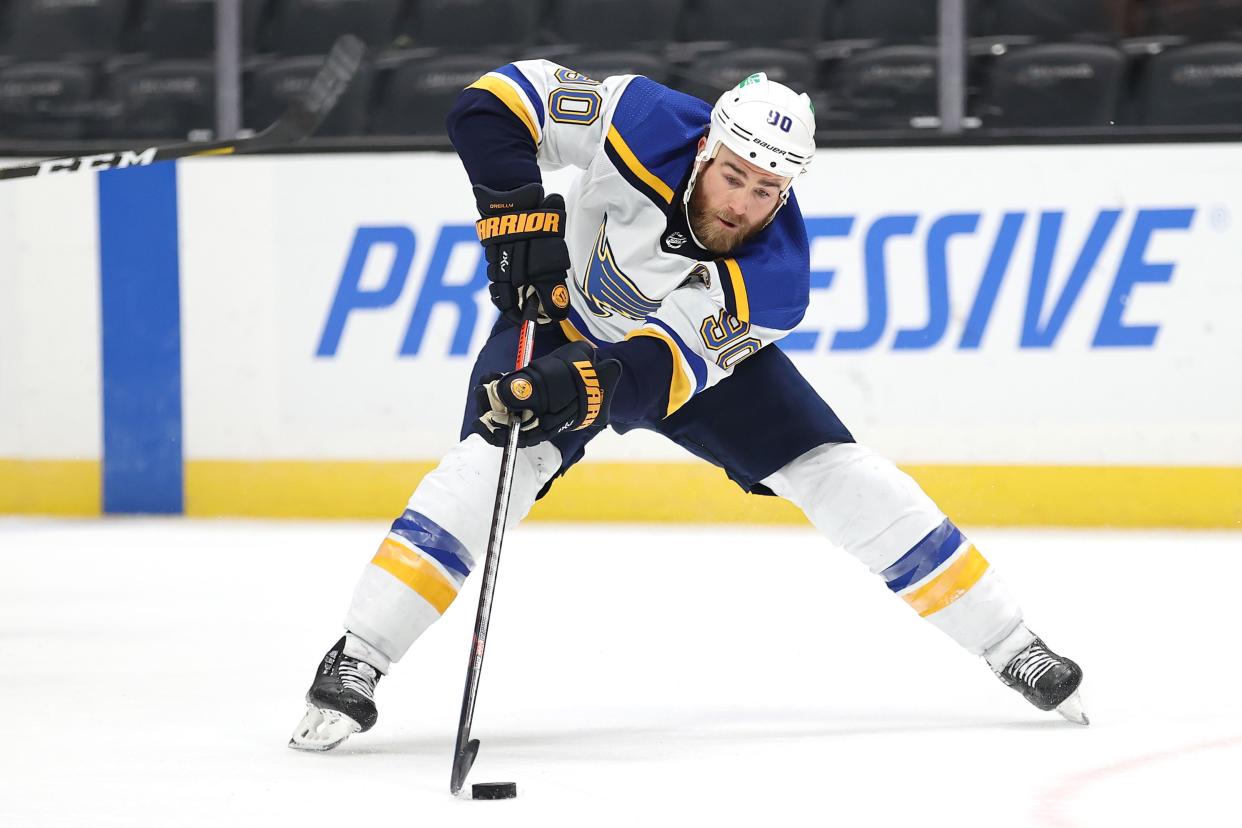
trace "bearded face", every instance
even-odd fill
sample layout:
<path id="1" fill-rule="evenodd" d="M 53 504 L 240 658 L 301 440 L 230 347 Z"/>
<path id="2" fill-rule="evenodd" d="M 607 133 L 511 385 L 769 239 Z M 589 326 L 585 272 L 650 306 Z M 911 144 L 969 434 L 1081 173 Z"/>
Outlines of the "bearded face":
<path id="1" fill-rule="evenodd" d="M 780 192 L 790 179 L 775 178 L 743 160 L 723 145 L 716 156 L 705 163 L 699 174 L 688 205 L 688 220 L 695 236 L 705 249 L 717 255 L 724 255 L 740 247 L 764 227 L 780 203 Z"/>

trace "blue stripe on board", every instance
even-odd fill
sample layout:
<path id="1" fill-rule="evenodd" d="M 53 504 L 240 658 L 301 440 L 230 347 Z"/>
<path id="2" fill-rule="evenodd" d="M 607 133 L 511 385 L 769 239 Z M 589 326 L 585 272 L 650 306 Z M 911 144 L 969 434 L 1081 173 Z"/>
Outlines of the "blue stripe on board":
<path id="1" fill-rule="evenodd" d="M 882 575 L 892 591 L 897 592 L 914 583 L 921 581 L 947 560 L 962 544 L 962 533 L 947 519 L 926 536 L 899 560 L 883 571 Z"/>
<path id="2" fill-rule="evenodd" d="M 98 174 L 103 420 L 103 508 L 105 513 L 180 513 L 183 509 L 183 476 L 179 265 L 176 164 L 164 163 Z"/>
<path id="3" fill-rule="evenodd" d="M 533 85 L 519 69 L 512 64 L 507 64 L 497 71 L 513 80 L 523 89 L 535 110 L 540 128 L 543 128 L 545 118 L 543 104 Z"/>
<path id="4" fill-rule="evenodd" d="M 460 573 L 463 577 L 469 575 L 471 557 L 468 551 L 457 538 L 424 515 L 408 509 L 392 524 L 391 531 L 418 547 L 448 569 Z"/>

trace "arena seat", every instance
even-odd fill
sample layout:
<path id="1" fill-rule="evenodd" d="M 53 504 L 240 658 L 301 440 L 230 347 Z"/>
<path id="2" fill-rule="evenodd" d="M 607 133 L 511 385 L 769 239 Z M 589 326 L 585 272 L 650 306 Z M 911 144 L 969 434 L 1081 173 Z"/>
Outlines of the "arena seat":
<path id="1" fill-rule="evenodd" d="M 323 56 L 302 56 L 274 61 L 263 65 L 253 71 L 248 79 L 244 119 L 246 126 L 257 131 L 265 128 L 277 120 L 293 101 L 303 95 L 323 65 Z M 360 135 L 365 132 L 372 81 L 372 69 L 364 63 L 333 110 L 314 134 L 318 136 L 337 136 Z"/>
<path id="2" fill-rule="evenodd" d="M 642 75 L 662 83 L 666 82 L 668 73 L 665 61 L 649 52 L 637 51 L 609 51 L 607 52 L 585 52 L 563 59 L 563 63 L 592 79 L 599 80 L 616 75 L 631 74 Z"/>
<path id="3" fill-rule="evenodd" d="M 501 48 L 511 52 L 533 43 L 539 18 L 540 4 L 531 0 L 418 0 L 404 32 L 417 44 L 448 49 L 475 48 Z"/>
<path id="4" fill-rule="evenodd" d="M 0 138 L 72 140 L 90 137 L 90 120 L 74 109 L 91 100 L 96 82 L 94 70 L 86 66 L 70 63 L 39 62 L 9 65 L 0 69 Z"/>
<path id="5" fill-rule="evenodd" d="M 1146 33 L 1156 35 L 1182 35 L 1198 38 L 1219 38 L 1227 33 L 1242 31 L 1242 0 L 1149 0 L 1146 4 Z"/>
<path id="6" fill-rule="evenodd" d="M 985 127 L 1017 128 L 1028 127 L 1104 127 L 1116 121 L 1126 67 L 1126 57 L 1117 49 L 1106 45 L 1082 43 L 1042 44 L 1009 51 L 997 58 L 991 66 L 979 112 Z"/>
<path id="7" fill-rule="evenodd" d="M 936 115 L 938 111 L 938 54 L 935 46 L 895 45 L 882 47 L 858 53 L 842 61 L 830 74 L 829 98 L 834 112 L 844 116 L 838 126 L 846 128 L 879 129 L 911 128 L 913 118 Z"/>
<path id="8" fill-rule="evenodd" d="M 215 14 L 216 0 L 146 0 L 138 30 L 138 46 L 145 52 L 157 58 L 200 58 L 212 56 L 215 48 Z M 242 0 L 242 44 L 244 52 L 254 52 L 257 45 L 257 33 L 266 0 Z"/>
<path id="9" fill-rule="evenodd" d="M 618 48 L 642 44 L 654 48 L 661 47 L 675 38 L 684 7 L 684 0 L 562 0 L 554 7 L 550 19 L 552 28 L 560 39 L 587 48 Z"/>
<path id="10" fill-rule="evenodd" d="M 816 41 L 822 38 L 828 4 L 820 0 L 783 0 L 779 2 L 739 2 L 735 0 L 699 0 L 695 12 L 688 17 L 684 33 L 685 40 L 726 41 L 742 46 L 774 46 L 787 43 Z"/>
<path id="11" fill-rule="evenodd" d="M 370 46 L 383 47 L 392 41 L 403 5 L 402 0 L 274 0 L 274 9 L 261 44 L 265 49 L 289 56 L 326 54 L 339 36 L 348 33 L 355 34 Z"/>
<path id="12" fill-rule="evenodd" d="M 1137 93 L 1138 117 L 1143 124 L 1161 126 L 1242 125 L 1242 43 L 1219 42 L 1191 45 L 1166 51 L 1151 58 L 1144 69 Z"/>
<path id="13" fill-rule="evenodd" d="M 66 3 L 50 3 L 39 0 L 10 0 L 7 47 L 0 49 L 25 60 L 42 60 L 66 57 L 104 57 L 119 51 L 129 0 L 76 0 Z"/>
<path id="14" fill-rule="evenodd" d="M 809 91 L 814 82 L 814 61 L 801 51 L 765 48 L 746 48 L 717 53 L 699 59 L 675 72 L 677 79 L 673 85 L 682 91 L 713 104 L 723 91 L 735 85 L 750 74 L 759 71 L 766 72 L 770 79 L 789 85 L 797 91 Z"/>
<path id="15" fill-rule="evenodd" d="M 446 117 L 461 90 L 497 66 L 495 59 L 485 56 L 462 55 L 409 62 L 394 68 L 390 74 L 373 115 L 371 131 L 376 134 L 397 135 L 444 135 Z"/>
<path id="16" fill-rule="evenodd" d="M 909 42 L 937 36 L 938 30 L 938 4 L 924 0 L 838 0 L 835 20 L 830 32 L 830 37 L 845 39 L 871 39 L 889 42 Z"/>
<path id="17" fill-rule="evenodd" d="M 1117 38 L 1124 36 L 1129 0 L 992 0 L 990 14 L 983 17 L 981 31 L 989 35 L 1021 35 L 1047 40 L 1065 40 L 1082 36 Z"/>
<path id="18" fill-rule="evenodd" d="M 214 69 L 210 61 L 184 61 L 160 61 L 129 66 L 118 70 L 111 78 L 112 93 L 121 105 L 121 113 L 112 125 L 111 133 L 119 138 L 184 139 L 193 131 L 214 131 Z"/>

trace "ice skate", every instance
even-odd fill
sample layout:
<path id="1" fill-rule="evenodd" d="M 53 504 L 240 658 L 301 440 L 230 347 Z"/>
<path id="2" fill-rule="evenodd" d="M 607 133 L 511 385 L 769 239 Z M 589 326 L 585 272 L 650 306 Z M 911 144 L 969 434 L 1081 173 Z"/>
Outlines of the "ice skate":
<path id="1" fill-rule="evenodd" d="M 996 673 L 1003 683 L 1021 693 L 1031 704 L 1044 711 L 1055 710 L 1069 721 L 1082 725 L 1089 725 L 1078 690 L 1083 677 L 1082 670 L 1076 663 L 1049 650 L 1037 636 L 1031 643 L 1011 658 L 1005 666 Z"/>
<path id="2" fill-rule="evenodd" d="M 306 696 L 307 710 L 290 739 L 289 746 L 299 750 L 324 751 L 334 748 L 354 733 L 368 731 L 377 720 L 377 710 L 374 700 L 374 689 L 382 674 L 368 663 L 350 657 L 344 653 L 345 637 L 342 637 L 324 656 Z"/>

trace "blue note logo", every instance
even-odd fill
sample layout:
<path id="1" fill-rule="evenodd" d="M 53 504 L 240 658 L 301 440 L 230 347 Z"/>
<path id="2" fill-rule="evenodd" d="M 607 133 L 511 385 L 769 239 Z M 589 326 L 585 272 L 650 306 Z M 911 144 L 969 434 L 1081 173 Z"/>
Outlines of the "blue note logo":
<path id="1" fill-rule="evenodd" d="M 601 225 L 582 289 L 587 298 L 587 307 L 597 316 L 606 318 L 615 313 L 632 320 L 643 320 L 659 307 L 660 302 L 645 296 L 617 265 L 606 235 L 607 215 Z"/>

